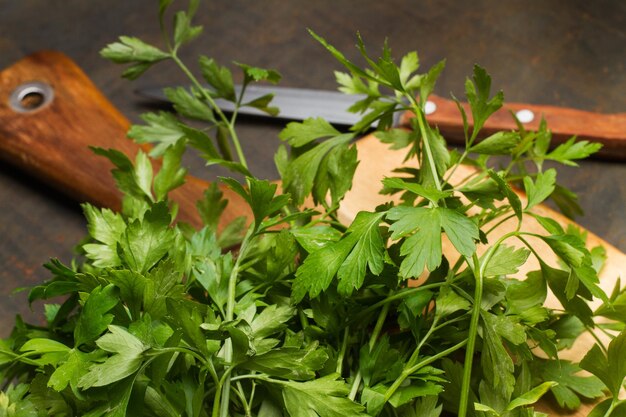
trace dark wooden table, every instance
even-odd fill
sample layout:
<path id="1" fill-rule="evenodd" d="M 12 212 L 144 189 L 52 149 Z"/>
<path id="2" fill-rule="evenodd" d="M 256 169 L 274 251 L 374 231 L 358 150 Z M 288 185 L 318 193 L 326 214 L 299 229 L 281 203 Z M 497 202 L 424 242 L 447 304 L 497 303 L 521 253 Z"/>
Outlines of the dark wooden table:
<path id="1" fill-rule="evenodd" d="M 257 66 L 275 68 L 283 74 L 283 86 L 335 89 L 333 70 L 341 68 L 305 31 L 309 26 L 351 57 L 358 60 L 354 34 L 359 30 L 372 51 L 380 47 L 387 36 L 396 57 L 412 50 L 418 50 L 424 68 L 446 57 L 448 66 L 435 91 L 440 95 L 463 95 L 463 82 L 476 62 L 489 69 L 495 87 L 503 89 L 508 101 L 566 106 L 601 112 L 626 112 L 626 3 L 619 1 L 556 0 L 552 1 L 423 1 L 397 0 L 375 1 L 300 0 L 296 1 L 265 0 L 258 2 L 234 0 L 206 2 L 200 8 L 198 21 L 206 26 L 202 38 L 189 46 L 183 54 L 188 60 L 203 52 L 224 64 L 234 60 Z M 0 17 L 0 69 L 25 55 L 40 49 L 55 49 L 67 53 L 130 120 L 138 121 L 138 115 L 150 109 L 133 94 L 135 87 L 184 81 L 173 66 L 161 66 L 133 85 L 119 78 L 121 69 L 99 58 L 98 50 L 119 35 L 128 34 L 156 43 L 160 42 L 155 0 L 70 0 L 60 3 L 38 0 L 3 2 Z M 39 318 L 39 311 L 32 312 L 24 305 L 25 294 L 10 295 L 14 287 L 33 285 L 49 276 L 40 265 L 53 256 L 69 262 L 73 248 L 87 231 L 78 204 L 62 197 L 26 174 L 2 163 L 0 173 L 0 337 L 9 333 L 15 312 Z M 583 162 L 579 169 L 563 169 L 560 180 L 579 194 L 586 216 L 578 222 L 626 252 L 626 163 L 593 160 Z M 276 177 L 271 158 L 281 125 L 249 119 L 240 126 L 243 143 L 253 157 L 252 169 L 260 176 Z M 204 171 L 198 160 L 190 159 L 193 174 L 210 179 L 214 173 Z"/>

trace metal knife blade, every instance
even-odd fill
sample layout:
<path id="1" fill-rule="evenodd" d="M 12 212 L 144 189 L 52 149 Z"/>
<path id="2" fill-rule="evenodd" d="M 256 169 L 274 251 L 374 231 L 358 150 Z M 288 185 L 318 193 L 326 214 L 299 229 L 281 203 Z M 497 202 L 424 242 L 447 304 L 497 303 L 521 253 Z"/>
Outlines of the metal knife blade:
<path id="1" fill-rule="evenodd" d="M 273 94 L 272 106 L 277 107 L 281 110 L 275 118 L 285 120 L 302 120 L 313 117 L 322 117 L 332 124 L 350 126 L 361 120 L 361 115 L 349 112 L 348 108 L 366 96 L 362 95 L 347 95 L 337 91 L 257 85 L 250 85 L 246 87 L 242 103 L 249 102 L 268 94 Z M 136 90 L 137 94 L 146 98 L 162 102 L 170 102 L 161 87 L 150 87 Z M 266 117 L 271 117 L 266 113 L 253 107 L 245 106 L 239 108 L 238 113 L 242 114 Z M 216 99 L 215 101 L 219 108 L 227 112 L 232 112 L 235 106 L 232 102 L 222 99 Z M 240 93 L 241 85 L 235 85 L 236 95 Z"/>

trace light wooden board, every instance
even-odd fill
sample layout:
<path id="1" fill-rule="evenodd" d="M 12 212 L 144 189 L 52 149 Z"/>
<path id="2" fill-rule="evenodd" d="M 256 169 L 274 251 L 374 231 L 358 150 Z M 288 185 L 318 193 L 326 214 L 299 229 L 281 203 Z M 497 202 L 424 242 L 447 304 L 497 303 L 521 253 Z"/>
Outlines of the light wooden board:
<path id="1" fill-rule="evenodd" d="M 387 201 L 390 197 L 378 194 L 381 187 L 381 180 L 386 176 L 393 176 L 392 170 L 408 164 L 403 163 L 405 152 L 388 150 L 388 145 L 382 143 L 371 134 L 357 142 L 360 162 L 351 191 L 347 195 L 339 211 L 340 219 L 349 222 L 361 210 L 372 210 L 378 205 Z M 587 243 L 589 247 L 601 245 L 606 249 L 607 261 L 600 274 L 601 286 L 608 294 L 614 288 L 617 278 L 621 276 L 626 266 L 626 255 L 593 233 L 587 231 Z M 586 333 L 578 339 L 571 350 L 561 352 L 560 357 L 572 360 L 580 360 L 594 344 L 593 337 Z M 563 412 L 544 401 L 539 408 L 551 416 L 563 416 L 580 417 L 587 416 L 593 405 L 585 403 L 578 411 L 571 413 Z M 573 222 L 561 214 L 544 205 L 540 205 L 532 209 L 535 213 L 555 220 L 565 227 Z M 554 266 L 557 265 L 557 259 L 544 243 L 533 239 L 532 243 L 537 245 L 537 249 L 548 263 Z M 531 217 L 526 216 L 522 224 L 522 230 L 539 234 L 546 234 L 545 230 Z M 517 224 L 515 219 L 504 224 L 489 237 L 494 242 L 499 236 L 514 230 Z M 452 181 L 459 180 L 474 172 L 474 168 L 462 166 L 454 174 Z M 525 276 L 527 272 L 538 269 L 538 261 L 529 258 L 529 262 L 520 270 L 519 277 Z M 444 254 L 455 260 L 459 256 L 452 247 L 444 242 Z M 560 304 L 551 293 L 546 303 L 549 308 L 560 308 Z M 523 193 L 519 193 L 523 206 L 527 200 Z M 509 240 L 506 244 L 515 244 L 514 240 Z M 581 226 L 575 225 L 583 230 Z"/>

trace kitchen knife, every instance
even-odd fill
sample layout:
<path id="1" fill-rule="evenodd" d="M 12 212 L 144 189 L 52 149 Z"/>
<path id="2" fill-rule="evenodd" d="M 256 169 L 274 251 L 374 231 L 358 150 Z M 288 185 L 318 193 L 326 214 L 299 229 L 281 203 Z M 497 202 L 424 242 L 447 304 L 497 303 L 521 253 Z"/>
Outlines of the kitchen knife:
<path id="1" fill-rule="evenodd" d="M 75 63 L 61 53 L 49 51 L 43 51 L 26 57 L 0 73 L 0 158 L 55 186 L 78 201 L 88 201 L 101 206 L 120 208 L 121 195 L 115 188 L 110 172 L 112 166 L 106 159 L 95 156 L 88 146 L 119 149 L 132 158 L 141 147 L 125 137 L 130 123 L 101 93 Z M 206 187 L 206 183 L 189 176 L 184 186 L 174 191 L 173 198 L 180 203 L 179 218 L 195 225 L 202 225 L 194 205 Z M 231 202 L 223 219 L 225 224 L 237 216 L 249 214 L 249 210 L 238 194 L 224 187 L 223 192 Z M 450 123 L 446 124 L 445 115 L 453 112 L 447 108 L 448 100 L 433 98 L 437 111 L 429 116 L 437 115 L 441 128 L 445 126 L 461 127 L 449 117 Z M 618 121 L 622 117 L 615 115 L 616 124 L 607 123 L 603 128 L 607 131 L 618 131 Z M 555 109 L 555 115 L 583 113 L 575 110 Z M 622 145 L 626 143 L 623 139 L 615 139 L 614 143 Z M 337 93 L 330 92 L 333 96 L 346 97 Z M 622 157 L 626 152 L 622 148 Z M 345 202 L 346 208 L 351 203 Z"/>
<path id="2" fill-rule="evenodd" d="M 561 107 L 518 103 L 506 103 L 504 107 L 493 114 L 487 121 L 481 131 L 482 135 L 487 136 L 496 132 L 517 129 L 514 114 L 527 131 L 537 130 L 543 117 L 553 134 L 553 144 L 560 144 L 574 136 L 581 140 L 585 140 L 602 143 L 603 147 L 598 155 L 607 159 L 626 160 L 626 113 L 610 114 L 597 113 Z M 310 117 L 322 117 L 336 125 L 351 125 L 360 120 L 360 115 L 348 111 L 351 105 L 365 96 L 359 95 L 347 95 L 336 91 L 257 85 L 246 87 L 245 97 L 242 102 L 248 102 L 267 94 L 274 94 L 272 105 L 281 109 L 278 118 L 289 120 L 303 120 Z M 424 107 L 428 122 L 439 130 L 451 143 L 464 144 L 463 122 L 455 101 L 432 95 Z M 169 102 L 161 87 L 148 87 L 137 90 L 138 94 L 149 99 L 164 102 Z M 251 107 L 241 107 L 238 113 L 265 117 L 275 117 Z M 215 102 L 225 111 L 232 112 L 234 108 L 232 102 L 219 99 Z M 411 114 L 405 114 L 400 120 L 401 125 L 408 125 Z M 461 103 L 467 114 L 471 115 L 468 103 Z M 469 124 L 470 128 L 474 126 L 470 117 Z M 241 87 L 237 85 L 236 90 L 240 91 Z"/>

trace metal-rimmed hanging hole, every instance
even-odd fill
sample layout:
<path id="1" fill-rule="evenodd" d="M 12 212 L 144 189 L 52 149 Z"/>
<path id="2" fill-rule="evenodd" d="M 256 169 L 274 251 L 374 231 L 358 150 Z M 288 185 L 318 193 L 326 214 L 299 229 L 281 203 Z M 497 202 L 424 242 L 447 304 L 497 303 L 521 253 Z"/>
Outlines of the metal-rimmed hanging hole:
<path id="1" fill-rule="evenodd" d="M 54 92 L 51 86 L 42 82 L 29 82 L 20 85 L 13 91 L 10 97 L 9 102 L 10 107 L 14 110 L 21 113 L 26 113 L 33 112 L 42 108 L 49 104 L 53 100 Z"/>

